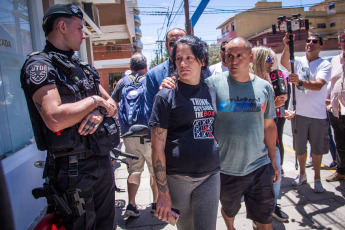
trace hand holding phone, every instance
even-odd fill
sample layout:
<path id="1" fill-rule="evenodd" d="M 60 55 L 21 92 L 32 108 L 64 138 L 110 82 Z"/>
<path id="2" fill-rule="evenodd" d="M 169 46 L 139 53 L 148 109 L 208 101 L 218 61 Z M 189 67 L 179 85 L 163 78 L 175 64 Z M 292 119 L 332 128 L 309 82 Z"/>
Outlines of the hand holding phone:
<path id="1" fill-rule="evenodd" d="M 177 221 L 178 221 L 180 215 L 180 211 L 178 209 L 172 208 L 171 209 L 172 218 L 168 218 L 170 219 L 166 222 L 168 223 L 174 226 L 175 226 Z M 152 209 L 155 213 L 156 211 L 156 203 L 152 203 Z"/>

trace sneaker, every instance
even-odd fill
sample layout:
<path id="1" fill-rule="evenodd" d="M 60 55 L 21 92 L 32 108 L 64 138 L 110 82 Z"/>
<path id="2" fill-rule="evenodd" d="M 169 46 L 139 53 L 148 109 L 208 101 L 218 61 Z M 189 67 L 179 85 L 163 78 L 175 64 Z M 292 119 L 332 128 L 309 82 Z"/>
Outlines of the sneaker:
<path id="1" fill-rule="evenodd" d="M 320 180 L 321 179 L 315 179 L 314 184 L 314 191 L 317 193 L 321 193 L 325 191 Z"/>
<path id="2" fill-rule="evenodd" d="M 335 172 L 335 173 L 327 177 L 326 180 L 328 182 L 333 182 L 343 180 L 345 180 L 345 175 L 340 174 L 337 172 Z"/>
<path id="3" fill-rule="evenodd" d="M 296 178 L 296 179 L 292 181 L 292 185 L 294 186 L 301 185 L 305 183 L 307 183 L 307 179 L 306 175 L 301 175 L 300 173 Z"/>
<path id="4" fill-rule="evenodd" d="M 140 214 L 135 205 L 134 207 L 132 204 L 128 204 L 125 212 L 125 215 L 130 216 L 136 217 L 140 216 Z"/>
<path id="5" fill-rule="evenodd" d="M 338 162 L 334 161 L 329 165 L 329 169 L 330 168 L 336 169 L 337 165 L 337 163 Z"/>
<path id="6" fill-rule="evenodd" d="M 288 220 L 289 218 L 289 217 L 286 213 L 282 211 L 280 207 L 277 204 L 273 213 L 274 214 L 272 214 L 275 219 L 281 222 L 284 222 Z"/>
<path id="7" fill-rule="evenodd" d="M 306 167 L 312 167 L 313 165 L 312 161 L 312 157 L 309 157 L 306 162 Z"/>

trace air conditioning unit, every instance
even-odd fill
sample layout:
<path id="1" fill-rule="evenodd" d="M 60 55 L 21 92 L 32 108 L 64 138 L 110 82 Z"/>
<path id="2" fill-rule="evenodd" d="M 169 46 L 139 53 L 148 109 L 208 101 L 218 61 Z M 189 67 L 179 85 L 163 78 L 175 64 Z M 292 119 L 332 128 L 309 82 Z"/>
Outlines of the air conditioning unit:
<path id="1" fill-rule="evenodd" d="M 88 15 L 97 26 L 97 27 L 101 28 L 100 27 L 99 12 L 96 6 L 92 3 L 83 3 L 84 8 L 84 12 Z M 86 26 L 91 26 L 87 24 L 89 23 L 86 23 Z"/>

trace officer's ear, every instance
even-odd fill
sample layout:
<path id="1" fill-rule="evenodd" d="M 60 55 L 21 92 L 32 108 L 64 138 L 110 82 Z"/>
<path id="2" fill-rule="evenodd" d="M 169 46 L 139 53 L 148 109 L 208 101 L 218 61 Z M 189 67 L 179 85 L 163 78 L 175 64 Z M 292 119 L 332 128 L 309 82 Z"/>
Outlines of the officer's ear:
<path id="1" fill-rule="evenodd" d="M 57 28 L 60 32 L 65 33 L 66 33 L 67 27 L 67 22 L 63 20 L 61 20 L 57 22 Z"/>

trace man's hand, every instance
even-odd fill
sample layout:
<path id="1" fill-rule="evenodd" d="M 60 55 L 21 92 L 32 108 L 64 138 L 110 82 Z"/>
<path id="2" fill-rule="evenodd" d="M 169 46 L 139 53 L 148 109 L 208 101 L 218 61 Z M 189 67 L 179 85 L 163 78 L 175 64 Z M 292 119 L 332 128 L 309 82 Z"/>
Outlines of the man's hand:
<path id="1" fill-rule="evenodd" d="M 283 115 L 282 116 L 287 119 L 290 120 L 296 115 L 296 112 L 294 111 L 289 110 L 285 110 L 285 114 Z"/>
<path id="2" fill-rule="evenodd" d="M 274 102 L 275 100 L 275 108 L 278 108 L 284 105 L 285 105 L 285 101 L 287 100 L 286 97 L 286 95 L 279 95 L 281 96 L 276 96 Z"/>
<path id="3" fill-rule="evenodd" d="M 178 87 L 177 86 L 177 85 L 175 81 L 176 81 L 176 77 L 174 76 L 170 77 L 166 77 L 165 80 L 164 78 L 159 88 L 159 90 L 164 89 L 162 88 L 167 88 L 169 89 Z"/>
<path id="4" fill-rule="evenodd" d="M 289 33 L 285 33 L 285 35 L 283 39 L 283 41 L 284 45 L 288 47 L 289 45 L 289 41 L 290 41 L 289 37 Z M 293 41 L 295 39 L 295 35 L 293 35 Z"/>
<path id="5" fill-rule="evenodd" d="M 154 214 L 156 216 L 160 219 L 166 222 L 169 222 L 170 219 L 175 218 L 172 216 L 171 209 L 171 198 L 169 193 L 162 193 L 160 192 L 158 196 L 157 202 L 156 205 L 156 210 Z"/>
<path id="6" fill-rule="evenodd" d="M 278 182 L 280 174 L 279 170 L 276 163 L 272 164 L 272 165 L 274 169 L 275 173 L 273 180 L 273 184 L 276 184 L 274 183 Z"/>
<path id="7" fill-rule="evenodd" d="M 84 135 L 93 134 L 97 129 L 99 125 L 103 120 L 104 117 L 103 116 L 98 110 L 94 110 L 83 119 L 79 127 L 78 131 L 80 135 Z"/>
<path id="8" fill-rule="evenodd" d="M 289 81 L 294 84 L 298 86 L 300 78 L 299 80 L 299 78 L 297 74 L 293 73 L 292 72 L 289 76 Z"/>
<path id="9" fill-rule="evenodd" d="M 117 108 L 115 104 L 110 103 L 106 100 L 99 96 L 95 95 L 91 97 L 95 98 L 97 100 L 98 106 L 100 106 L 106 109 L 107 113 L 106 117 L 111 117 L 115 115 L 116 111 Z"/>

